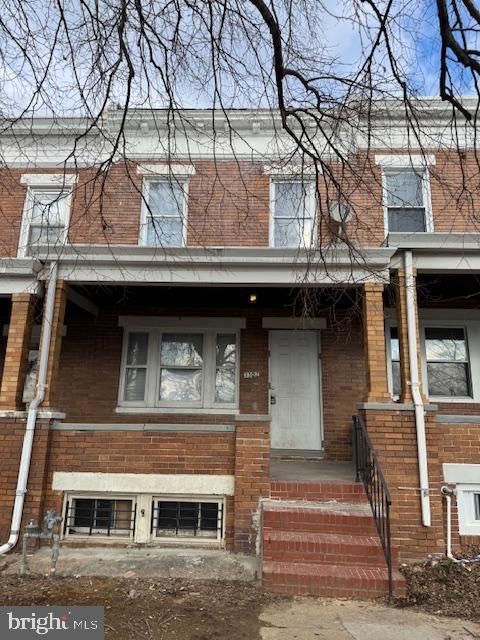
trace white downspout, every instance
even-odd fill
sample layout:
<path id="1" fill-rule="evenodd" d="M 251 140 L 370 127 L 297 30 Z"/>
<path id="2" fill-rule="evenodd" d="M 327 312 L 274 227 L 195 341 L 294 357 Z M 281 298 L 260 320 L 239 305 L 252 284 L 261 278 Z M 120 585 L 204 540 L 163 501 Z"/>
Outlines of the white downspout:
<path id="1" fill-rule="evenodd" d="M 39 354 L 39 367 L 36 396 L 29 405 L 27 420 L 19 468 L 14 506 L 12 515 L 10 535 L 8 541 L 0 547 L 0 555 L 10 551 L 18 542 L 28 479 L 38 409 L 43 401 L 46 389 L 45 385 L 49 355 L 57 278 L 58 267 L 57 262 L 52 262 L 50 269 L 49 280 L 46 297 Z"/>
<path id="2" fill-rule="evenodd" d="M 413 271 L 413 259 L 411 251 L 405 251 L 404 258 L 406 285 L 406 295 L 407 317 L 409 362 L 410 370 L 410 382 L 415 413 L 418 457 L 422 519 L 423 525 L 427 527 L 431 526 L 431 520 L 427 455 L 426 443 L 424 406 L 420 390 L 420 382 L 418 366 L 418 355 L 417 330 L 415 304 L 415 285 Z"/>

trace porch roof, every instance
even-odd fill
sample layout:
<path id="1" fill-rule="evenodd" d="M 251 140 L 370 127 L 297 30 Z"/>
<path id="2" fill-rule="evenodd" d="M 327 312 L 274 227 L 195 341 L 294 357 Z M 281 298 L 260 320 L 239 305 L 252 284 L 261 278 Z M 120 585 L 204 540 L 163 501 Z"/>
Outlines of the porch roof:
<path id="1" fill-rule="evenodd" d="M 387 243 L 390 248 L 409 250 L 413 252 L 414 264 L 419 272 L 430 273 L 465 273 L 480 272 L 480 233 L 416 232 L 418 233 L 392 233 L 388 235 Z M 401 255 L 397 254 L 392 260 L 392 268 L 400 266 Z"/>
<path id="2" fill-rule="evenodd" d="M 193 248 L 171 249 L 125 246 L 74 245 L 65 247 L 55 253 L 50 251 L 38 256 L 45 263 L 59 259 L 59 277 L 69 282 L 82 283 L 135 284 L 222 285 L 237 286 L 253 284 L 257 286 L 330 285 L 353 285 L 366 282 L 388 282 L 390 261 L 395 249 L 386 247 L 359 249 L 334 248 L 312 251 L 291 249 L 259 248 Z"/>

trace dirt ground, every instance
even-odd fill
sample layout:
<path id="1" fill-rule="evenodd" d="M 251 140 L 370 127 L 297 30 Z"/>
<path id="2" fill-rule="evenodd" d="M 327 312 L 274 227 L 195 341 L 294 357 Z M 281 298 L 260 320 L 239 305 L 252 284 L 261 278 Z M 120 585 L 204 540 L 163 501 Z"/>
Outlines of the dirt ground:
<path id="1" fill-rule="evenodd" d="M 155 640 L 255 640 L 260 638 L 259 614 L 264 606 L 275 599 L 264 595 L 255 584 L 242 582 L 200 581 L 188 581 L 176 579 L 149 580 L 136 578 L 86 577 L 57 577 L 52 579 L 36 576 L 21 577 L 13 575 L 0 575 L 0 605 L 103 605 L 105 609 L 105 639 L 118 640 L 148 639 Z"/>
<path id="2" fill-rule="evenodd" d="M 480 622 L 480 563 L 457 564 L 447 559 L 443 559 L 434 563 L 420 564 L 402 567 L 401 570 L 407 581 L 407 597 L 396 602 L 397 606 L 413 607 L 437 615 L 459 617 L 466 620 Z"/>

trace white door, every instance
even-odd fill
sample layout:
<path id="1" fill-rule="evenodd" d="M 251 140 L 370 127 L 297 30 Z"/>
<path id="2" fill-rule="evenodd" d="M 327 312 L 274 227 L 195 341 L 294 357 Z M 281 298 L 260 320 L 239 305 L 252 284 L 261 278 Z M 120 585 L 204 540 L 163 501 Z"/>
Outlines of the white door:
<path id="1" fill-rule="evenodd" d="M 312 450 L 318 451 L 322 449 L 322 431 L 320 402 L 319 337 L 318 332 L 297 330 L 285 331 L 270 331 L 270 345 L 271 413 L 272 417 L 271 432 L 271 449 Z"/>

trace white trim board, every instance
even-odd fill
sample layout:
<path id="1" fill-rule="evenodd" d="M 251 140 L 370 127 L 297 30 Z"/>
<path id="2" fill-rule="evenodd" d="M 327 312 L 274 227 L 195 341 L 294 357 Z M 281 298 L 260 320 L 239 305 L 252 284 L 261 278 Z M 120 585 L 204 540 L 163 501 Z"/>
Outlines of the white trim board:
<path id="1" fill-rule="evenodd" d="M 195 175 L 195 168 L 193 165 L 181 164 L 164 164 L 142 163 L 137 166 L 137 173 L 146 177 L 150 176 L 155 177 L 155 176 L 172 177 L 187 177 Z"/>
<path id="2" fill-rule="evenodd" d="M 418 154 L 414 155 L 397 155 L 393 154 L 387 155 L 379 155 L 375 154 L 375 164 L 388 168 L 394 168 L 398 169 L 403 168 L 424 168 L 427 166 L 436 165 L 436 160 L 434 155 L 422 155 Z"/>
<path id="3" fill-rule="evenodd" d="M 447 463 L 443 463 L 443 473 L 444 481 L 450 484 L 480 484 L 480 464 L 469 464 Z"/>
<path id="4" fill-rule="evenodd" d="M 59 491 L 75 491 L 99 493 L 144 493 L 156 495 L 161 494 L 187 495 L 191 496 L 204 495 L 234 495 L 235 480 L 233 475 L 179 474 L 151 474 L 71 472 L 53 472 L 52 489 Z"/>
<path id="5" fill-rule="evenodd" d="M 262 317 L 262 328 L 268 329 L 301 330 L 318 330 L 326 328 L 326 318 L 307 318 L 301 317 L 297 318 L 285 317 Z"/>
<path id="6" fill-rule="evenodd" d="M 172 328 L 176 330 L 183 329 L 218 329 L 222 330 L 229 329 L 246 329 L 246 318 L 216 317 L 174 316 L 132 316 L 120 315 L 118 318 L 118 325 L 122 327 L 133 328 Z"/>
<path id="7" fill-rule="evenodd" d="M 46 174 L 36 173 L 21 174 L 20 183 L 33 187 L 71 187 L 78 181 L 78 175 L 61 173 L 56 174 L 48 173 Z"/>

